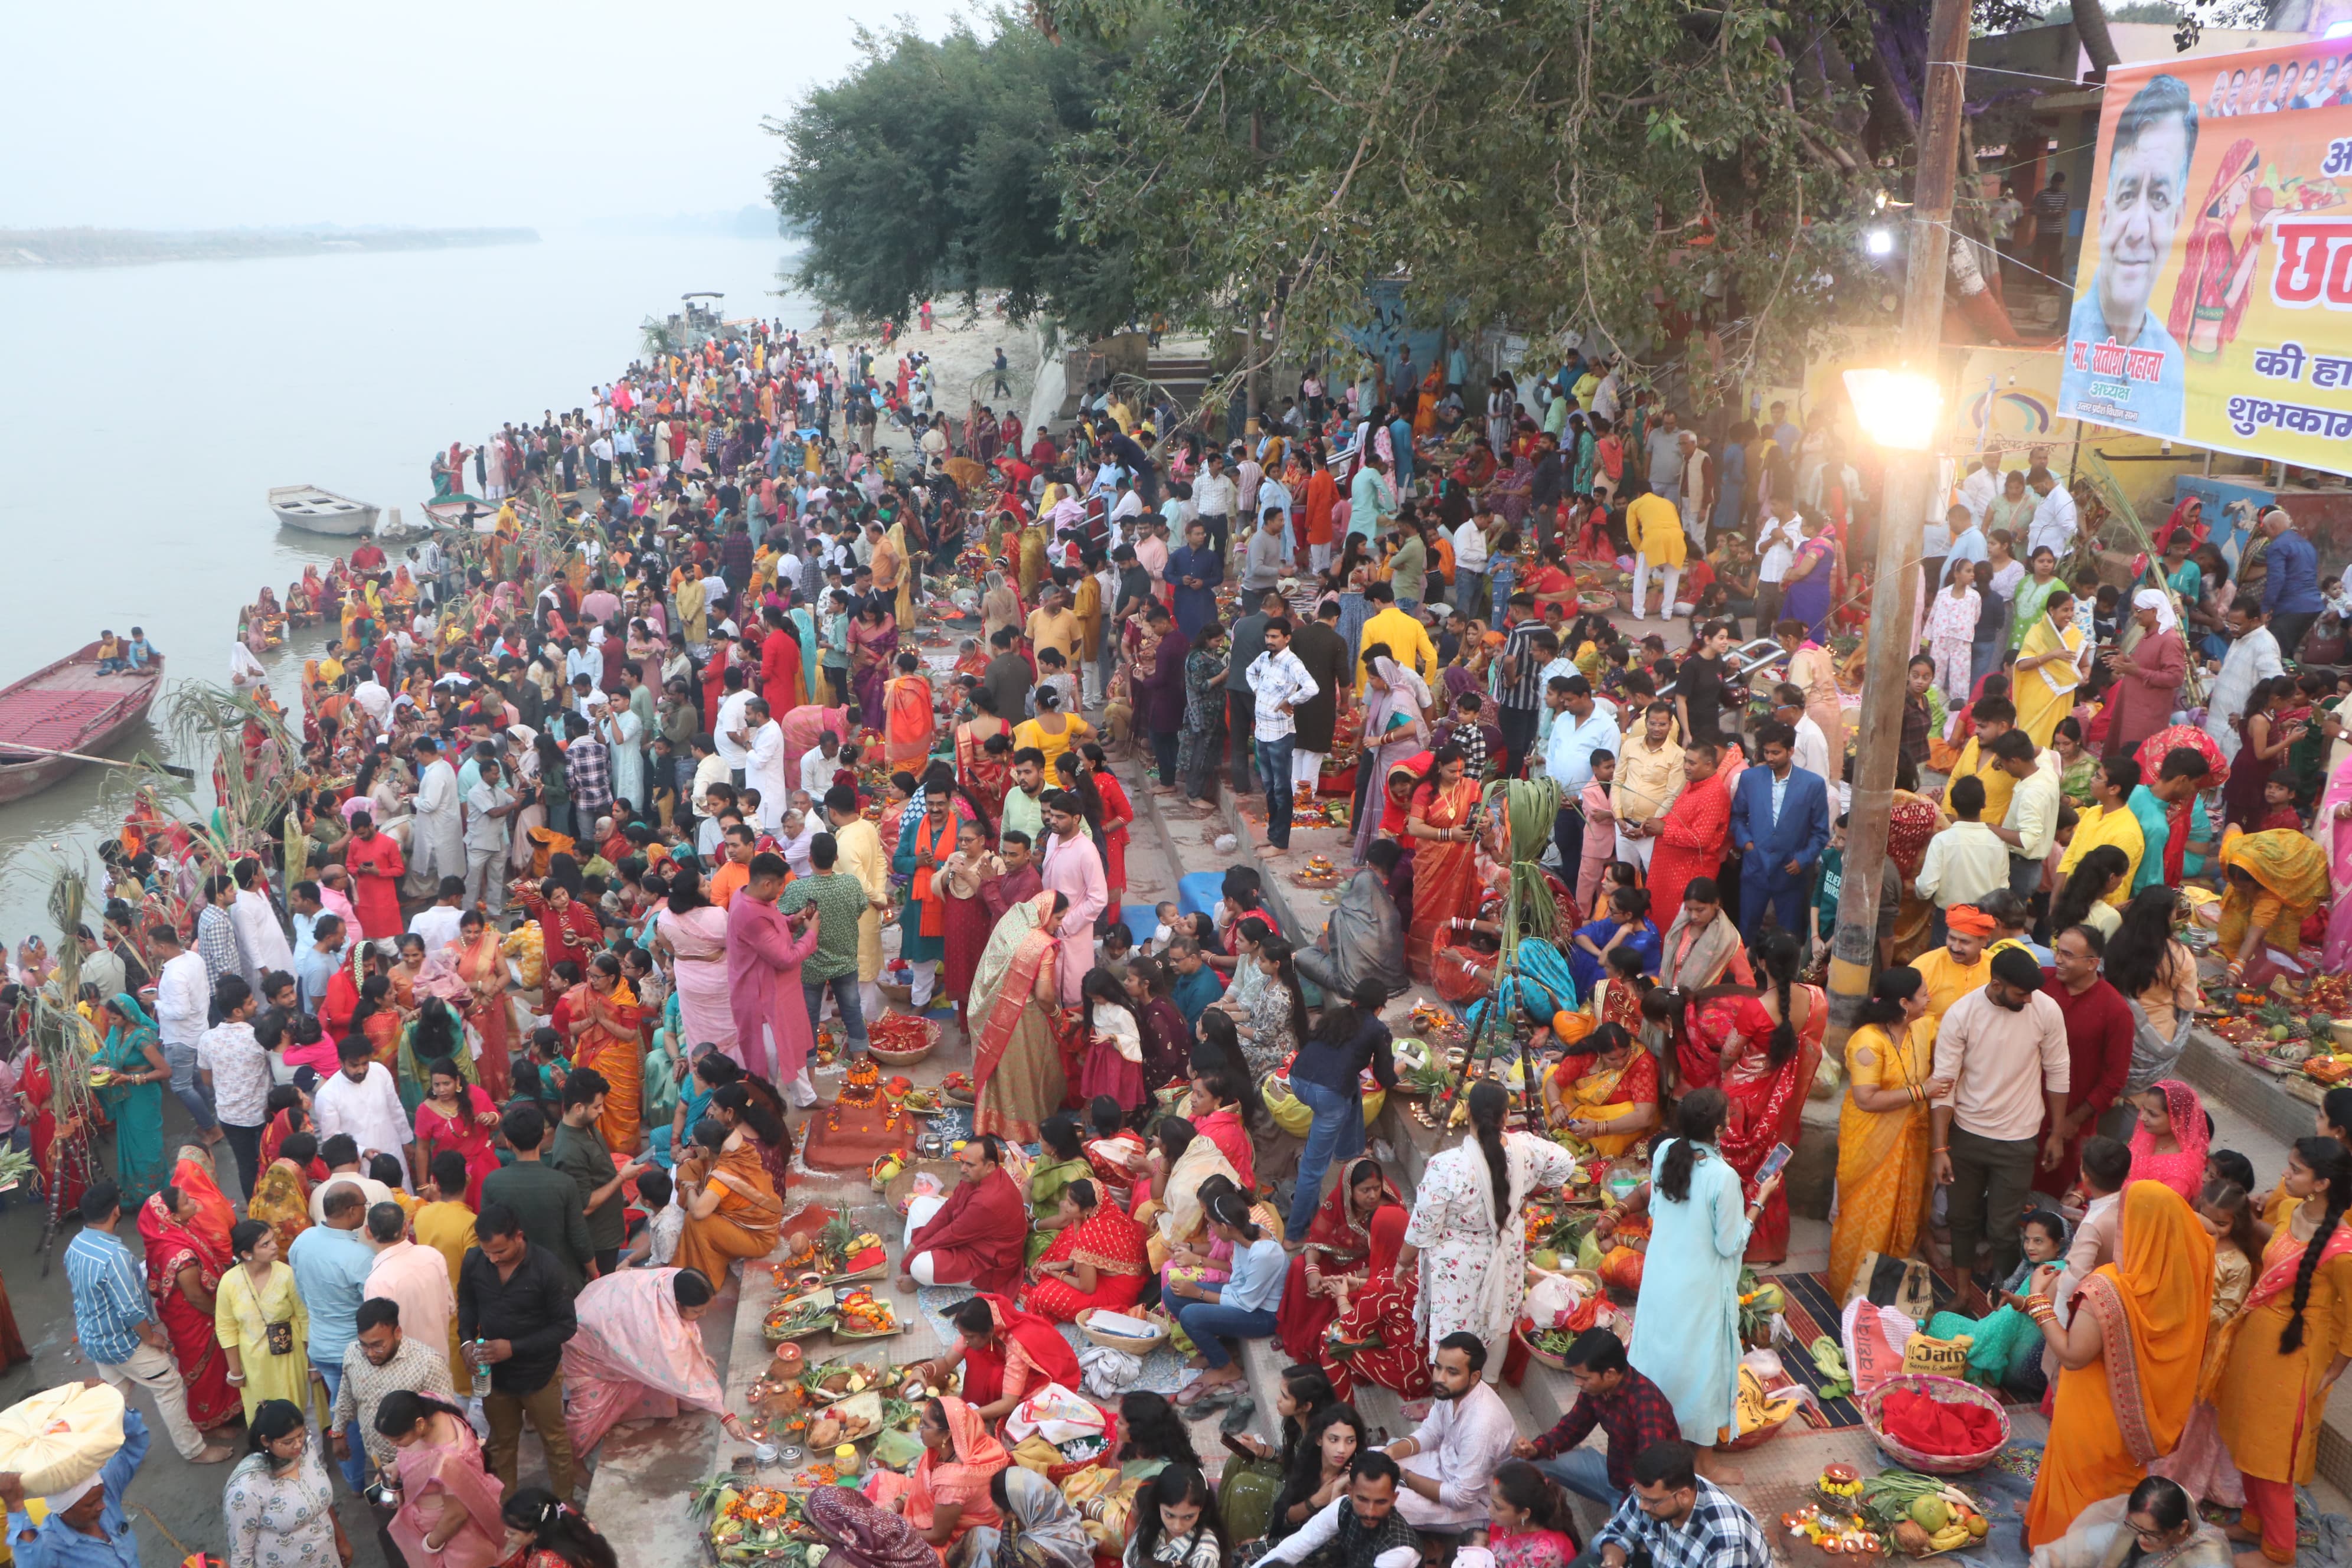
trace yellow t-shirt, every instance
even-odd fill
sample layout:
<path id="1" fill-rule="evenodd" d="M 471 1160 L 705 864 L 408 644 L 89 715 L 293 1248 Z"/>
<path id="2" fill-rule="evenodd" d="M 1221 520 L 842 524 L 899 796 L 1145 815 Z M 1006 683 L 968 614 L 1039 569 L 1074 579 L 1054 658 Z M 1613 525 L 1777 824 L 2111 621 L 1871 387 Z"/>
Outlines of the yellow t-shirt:
<path id="1" fill-rule="evenodd" d="M 2084 856 L 2093 847 L 2109 844 L 2123 850 L 2128 861 L 2125 876 L 2105 900 L 2119 909 L 2129 897 L 2132 880 L 2145 852 L 2145 837 L 2137 817 L 2126 807 L 2108 809 L 2093 805 L 2081 812 L 2070 844 L 2060 864 L 2061 873 L 2070 877 Z"/>
<path id="2" fill-rule="evenodd" d="M 1922 953 L 1911 961 L 1911 966 L 1921 974 L 1927 1010 L 1925 1018 L 1932 1032 L 1940 1023 L 1941 1016 L 1965 994 L 1982 986 L 1990 973 L 1990 952 L 1981 954 L 1974 963 L 1964 965 L 1955 962 L 1948 949 L 1939 947 Z"/>
<path id="3" fill-rule="evenodd" d="M 1015 751 L 1027 747 L 1035 747 L 1044 756 L 1045 774 L 1048 781 L 1055 781 L 1055 762 L 1064 752 L 1094 737 L 1094 731 L 1085 721 L 1074 715 L 1066 715 L 1066 729 L 1059 734 L 1048 733 L 1037 720 L 1031 719 L 1015 726 L 1013 739 Z"/>
<path id="4" fill-rule="evenodd" d="M 1988 824 L 2000 825 L 2006 817 L 2016 781 L 2001 765 L 1998 758 L 1981 755 L 1978 739 L 1972 735 L 1964 747 L 1950 775 L 1953 779 L 1973 773 L 1984 787 L 1986 799 L 1980 820 Z"/>

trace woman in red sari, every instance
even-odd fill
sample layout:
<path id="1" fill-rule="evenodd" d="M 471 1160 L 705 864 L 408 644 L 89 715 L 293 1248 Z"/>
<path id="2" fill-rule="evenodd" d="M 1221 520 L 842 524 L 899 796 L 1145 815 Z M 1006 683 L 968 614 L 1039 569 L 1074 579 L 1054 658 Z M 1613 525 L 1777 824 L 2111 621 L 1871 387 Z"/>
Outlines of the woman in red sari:
<path id="1" fill-rule="evenodd" d="M 2168 316 L 2168 329 L 2190 358 L 2214 361 L 2236 335 L 2248 299 L 2253 274 L 2248 261 L 2277 208 L 2260 184 L 2263 167 L 2255 142 L 2241 137 L 2225 151 L 2182 251 L 2183 260 Z M 2252 218 L 2242 247 L 2230 233 L 2241 211 L 2251 207 Z"/>
<path id="2" fill-rule="evenodd" d="M 1436 750 L 1432 775 L 1415 790 L 1405 827 L 1415 852 L 1413 913 L 1406 942 L 1407 964 L 1415 979 L 1430 981 L 1436 938 L 1451 919 L 1471 915 L 1481 894 L 1476 874 L 1477 849 L 1475 817 L 1481 802 L 1480 785 L 1465 777 L 1465 754 L 1451 743 Z"/>
<path id="3" fill-rule="evenodd" d="M 887 683 L 883 701 L 886 758 L 893 767 L 920 763 L 929 756 L 937 738 L 933 689 L 917 654 L 904 651 L 896 657 L 897 675 Z"/>
<path id="4" fill-rule="evenodd" d="M 1419 1279 L 1418 1264 L 1400 1269 L 1397 1263 L 1409 1216 L 1403 1206 L 1391 1205 L 1377 1211 L 1369 1228 L 1368 1281 L 1364 1289 L 1349 1297 L 1320 1350 L 1320 1363 L 1338 1399 L 1352 1401 L 1357 1379 L 1394 1391 L 1407 1399 L 1427 1398 L 1433 1387 L 1430 1364 L 1415 1322 Z"/>
<path id="5" fill-rule="evenodd" d="M 90 1143 L 83 1118 L 76 1114 L 60 1119 L 56 1112 L 51 1072 L 37 1048 L 28 1047 L 21 1054 L 22 1070 L 18 1086 L 26 1104 L 34 1110 L 30 1128 L 31 1152 L 36 1168 L 54 1214 L 69 1216 L 76 1213 L 94 1167 Z"/>
<path id="6" fill-rule="evenodd" d="M 1092 1308 L 1123 1311 L 1134 1305 L 1150 1273 L 1144 1229 L 1114 1204 L 1102 1202 L 1093 1180 L 1082 1179 L 1065 1184 L 1058 1197 L 1062 1227 L 1033 1269 L 1036 1279 L 1023 1290 L 1020 1306 L 1054 1322 L 1075 1321 L 1079 1313 Z"/>
<path id="7" fill-rule="evenodd" d="M 480 1211 L 481 1185 L 484 1176 L 500 1168 L 490 1133 L 499 1124 L 498 1105 L 482 1087 L 464 1081 L 454 1063 L 445 1058 L 426 1064 L 429 1095 L 415 1110 L 415 1128 L 426 1168 L 442 1150 L 453 1151 L 465 1159 L 467 1171 L 467 1206 Z"/>
<path id="8" fill-rule="evenodd" d="M 509 973 L 498 933 L 478 910 L 468 910 L 461 918 L 457 941 L 450 946 L 450 955 L 468 993 L 462 1014 L 480 1037 L 480 1056 L 476 1063 L 481 1085 L 494 1104 L 503 1105 L 510 1091 L 511 1013 L 507 995 Z"/>
<path id="9" fill-rule="evenodd" d="M 226 1246 L 217 1248 L 203 1233 L 203 1205 L 198 1195 L 172 1185 L 150 1196 L 140 1209 L 137 1226 L 143 1242 L 148 1287 L 157 1317 L 170 1339 L 172 1353 L 185 1384 L 187 1414 L 198 1429 L 208 1430 L 225 1425 L 242 1412 L 242 1395 L 227 1380 L 228 1364 L 217 1340 L 215 1325 L 215 1299 L 222 1276 L 233 1260 Z"/>
<path id="10" fill-rule="evenodd" d="M 634 1154 L 642 1142 L 643 1046 L 641 1037 L 642 1009 L 622 976 L 617 956 L 602 951 L 591 960 L 585 980 L 567 993 L 571 1014 L 572 1070 L 593 1068 L 605 1079 L 610 1089 L 597 1126 L 608 1148 L 614 1153 Z"/>
<path id="11" fill-rule="evenodd" d="M 1108 900 L 1105 918 L 1115 922 L 1120 919 L 1123 893 L 1127 884 L 1126 855 L 1129 840 L 1129 826 L 1135 819 L 1135 812 L 1122 784 L 1108 763 L 1107 752 L 1099 742 L 1087 741 L 1077 748 L 1084 766 L 1100 796 L 1102 808 L 1101 833 Z"/>
<path id="12" fill-rule="evenodd" d="M 1076 1392 L 1083 1377 L 1073 1349 L 1053 1324 L 1034 1312 L 1022 1310 L 1003 1296 L 982 1292 L 950 1309 L 947 1314 L 958 1331 L 958 1339 L 933 1360 L 919 1366 L 927 1383 L 936 1385 L 960 1365 L 962 1371 L 962 1396 L 983 1419 L 994 1420 L 1031 1389 L 1051 1382 Z"/>
<path id="13" fill-rule="evenodd" d="M 1277 1334 L 1294 1363 L 1313 1363 L 1319 1355 L 1326 1330 L 1338 1316 L 1339 1298 L 1349 1288 L 1360 1289 L 1370 1281 L 1361 1272 L 1370 1251 L 1370 1224 L 1381 1208 L 1403 1203 L 1399 1190 L 1373 1160 L 1360 1159 L 1347 1166 L 1345 1180 L 1336 1184 L 1317 1211 L 1298 1256 L 1293 1258 L 1278 1313 Z"/>
<path id="14" fill-rule="evenodd" d="M 1722 1068 L 1721 1087 L 1731 1106 L 1717 1145 L 1752 1200 L 1760 1166 L 1776 1143 L 1796 1146 L 1802 1107 L 1820 1060 L 1828 1012 L 1825 995 L 1818 986 L 1793 984 L 1799 959 L 1798 941 L 1790 933 L 1775 931 L 1763 939 L 1758 956 L 1768 984 L 1764 996 L 1727 995 L 1696 1008 L 1690 1027 L 1696 1043 L 1717 1051 Z M 1745 1258 L 1759 1267 L 1784 1261 L 1789 1248 L 1790 1219 L 1786 1197 L 1776 1187 L 1752 1227 Z"/>

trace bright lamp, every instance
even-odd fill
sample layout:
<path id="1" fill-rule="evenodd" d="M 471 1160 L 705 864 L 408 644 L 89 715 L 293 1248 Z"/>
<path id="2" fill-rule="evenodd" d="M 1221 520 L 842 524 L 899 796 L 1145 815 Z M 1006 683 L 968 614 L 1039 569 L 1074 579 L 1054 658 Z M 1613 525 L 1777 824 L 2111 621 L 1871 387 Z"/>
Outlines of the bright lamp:
<path id="1" fill-rule="evenodd" d="M 1871 438 L 1883 447 L 1910 451 L 1930 450 L 1942 415 L 1943 395 L 1940 386 L 1931 378 L 1910 372 L 1867 369 L 1844 371 L 1843 379 L 1858 421 Z"/>

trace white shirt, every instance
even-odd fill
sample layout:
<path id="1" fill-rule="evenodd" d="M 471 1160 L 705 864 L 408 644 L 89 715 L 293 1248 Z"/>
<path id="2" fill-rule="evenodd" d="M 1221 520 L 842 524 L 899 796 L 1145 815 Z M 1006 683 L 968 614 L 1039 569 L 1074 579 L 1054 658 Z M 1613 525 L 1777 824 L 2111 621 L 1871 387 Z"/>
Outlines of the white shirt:
<path id="1" fill-rule="evenodd" d="M 1402 1469 L 1436 1480 L 1440 1495 L 1434 1501 L 1410 1489 L 1401 1489 L 1396 1510 L 1417 1530 L 1462 1529 L 1486 1518 L 1486 1487 L 1496 1467 L 1507 1458 L 1518 1434 L 1510 1413 L 1493 1386 L 1479 1380 L 1458 1400 L 1438 1400 L 1412 1436 L 1419 1450 L 1401 1462 Z M 1344 1496 L 1335 1500 L 1339 1506 L 1349 1506 Z"/>
<path id="2" fill-rule="evenodd" d="M 714 749 L 732 772 L 746 770 L 750 752 L 745 746 L 732 738 L 734 732 L 746 728 L 745 709 L 753 693 L 747 689 L 729 695 L 721 700 L 712 730 Z"/>
<path id="3" fill-rule="evenodd" d="M 1458 572 L 1483 572 L 1486 566 L 1488 555 L 1486 541 L 1476 519 L 1473 517 L 1454 531 L 1452 537 L 1455 563 Z"/>
<path id="4" fill-rule="evenodd" d="M 505 848 L 509 841 L 509 818 L 489 816 L 492 810 L 513 804 L 516 796 L 501 784 L 478 779 L 465 798 L 468 808 L 465 836 L 467 849 L 494 851 Z"/>
<path id="5" fill-rule="evenodd" d="M 1794 727 L 1795 736 L 1794 752 L 1796 765 L 1830 781 L 1836 781 L 1843 770 L 1832 771 L 1829 742 L 1819 724 L 1809 715 L 1801 715 Z"/>
<path id="6" fill-rule="evenodd" d="M 745 763 L 746 784 L 761 792 L 758 817 L 761 830 L 772 834 L 779 828 L 789 804 L 790 786 L 787 781 L 784 763 L 784 745 L 781 724 L 772 718 L 754 731 Z"/>
<path id="7" fill-rule="evenodd" d="M 1204 476 L 1194 480 L 1192 502 L 1195 514 L 1201 517 L 1232 516 L 1236 503 L 1237 489 L 1232 479 L 1222 475 Z"/>
<path id="8" fill-rule="evenodd" d="M 2029 558 L 2034 550 L 2046 546 L 2063 562 L 2074 549 L 2079 531 L 2078 509 L 2070 493 L 2061 485 L 2053 485 L 2049 493 L 2039 500 L 2029 532 L 2028 547 L 2020 558 Z"/>
<path id="9" fill-rule="evenodd" d="M 381 1062 L 370 1062 L 364 1082 L 353 1083 L 341 1069 L 321 1079 L 313 1095 L 314 1117 L 320 1142 L 341 1131 L 353 1138 L 364 1159 L 373 1152 L 387 1153 L 401 1161 L 405 1183 L 405 1146 L 414 1135 L 390 1073 Z"/>
<path id="10" fill-rule="evenodd" d="M 2284 672 L 2278 644 L 2268 626 L 2261 626 L 2231 642 L 2210 687 L 2205 729 L 2216 741 L 2228 759 L 2233 762 L 2242 742 L 2242 733 L 2229 721 L 2242 715 L 2254 684 Z"/>
<path id="11" fill-rule="evenodd" d="M 460 909 L 437 902 L 415 914 L 409 922 L 408 931 L 423 939 L 428 954 L 436 953 L 457 941 L 462 912 Z"/>
<path id="12" fill-rule="evenodd" d="M 1946 910 L 1960 904 L 1972 904 L 1994 889 L 2008 887 L 2011 871 L 2009 847 L 1981 822 L 1956 821 L 1932 837 L 1914 882 L 1918 894 Z"/>
<path id="13" fill-rule="evenodd" d="M 829 757 L 818 748 L 813 747 L 802 756 L 799 765 L 799 788 L 821 804 L 824 794 L 831 787 L 834 776 L 840 766 L 838 753 Z"/>
<path id="14" fill-rule="evenodd" d="M 240 1127 L 260 1127 L 267 1120 L 267 1100 L 274 1080 L 268 1055 L 259 1045 L 250 1024 L 225 1023 L 204 1031 L 195 1043 L 198 1066 L 212 1074 L 215 1114 L 220 1121 Z"/>
<path id="15" fill-rule="evenodd" d="M 1979 466 L 1969 473 L 1958 485 L 1960 503 L 1967 507 L 1978 527 L 1984 528 L 1990 507 L 2000 494 L 2003 481 L 1997 474 Z"/>
<path id="16" fill-rule="evenodd" d="M 1279 652 L 1263 651 L 1246 670 L 1246 680 L 1255 697 L 1254 734 L 1258 741 L 1268 742 L 1287 738 L 1297 732 L 1293 714 L 1280 710 L 1284 704 L 1295 705 L 1312 700 L 1321 689 L 1297 656 L 1286 647 Z"/>
<path id="17" fill-rule="evenodd" d="M 376 1203 L 394 1201 L 390 1189 L 376 1180 L 348 1172 L 331 1175 L 313 1191 L 310 1200 L 311 1221 L 315 1225 L 325 1224 L 324 1200 L 330 1189 L 341 1185 L 356 1185 L 362 1192 L 367 1207 L 373 1207 Z"/>
<path id="18" fill-rule="evenodd" d="M 158 975 L 156 1006 L 159 1033 L 164 1044 L 194 1048 L 205 1031 L 209 1013 L 210 985 L 204 959 L 194 949 L 188 949 L 165 963 Z"/>
<path id="19" fill-rule="evenodd" d="M 1793 559 L 1796 545 L 1802 541 L 1797 520 L 1765 517 L 1758 522 L 1758 575 L 1759 583 L 1781 583 Z"/>

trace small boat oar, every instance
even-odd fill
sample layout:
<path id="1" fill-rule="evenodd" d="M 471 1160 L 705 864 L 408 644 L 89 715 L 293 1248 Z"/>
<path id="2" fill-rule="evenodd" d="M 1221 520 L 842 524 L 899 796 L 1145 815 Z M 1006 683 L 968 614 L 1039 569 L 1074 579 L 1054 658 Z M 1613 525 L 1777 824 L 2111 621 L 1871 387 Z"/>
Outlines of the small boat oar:
<path id="1" fill-rule="evenodd" d="M 47 757 L 61 758 L 120 768 L 144 771 L 148 765 L 135 761 L 112 759 L 88 753 L 38 747 L 26 743 L 0 741 L 0 764 L 5 764 L 6 753 L 21 752 Z M 157 762 L 153 766 L 173 776 L 193 781 L 196 775 L 192 768 Z"/>

